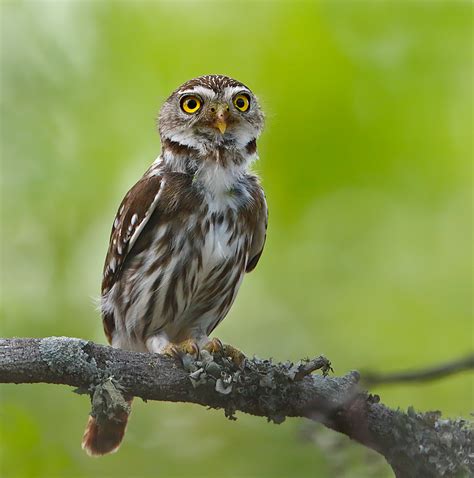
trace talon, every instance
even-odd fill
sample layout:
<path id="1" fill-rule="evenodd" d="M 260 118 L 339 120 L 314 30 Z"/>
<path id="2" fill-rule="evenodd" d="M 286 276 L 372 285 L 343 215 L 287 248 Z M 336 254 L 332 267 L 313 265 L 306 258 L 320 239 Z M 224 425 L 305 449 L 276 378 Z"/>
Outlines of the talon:
<path id="1" fill-rule="evenodd" d="M 227 345 L 223 345 L 223 352 L 226 357 L 230 358 L 235 365 L 239 368 L 243 368 L 242 367 L 245 361 L 246 357 L 241 351 L 234 347 L 226 344 Z"/>
<path id="2" fill-rule="evenodd" d="M 180 359 L 181 357 L 180 351 L 176 345 L 169 343 L 163 351 L 163 355 L 166 355 L 171 357 Z"/>
<path id="3" fill-rule="evenodd" d="M 182 358 L 183 355 L 187 354 L 191 355 L 195 359 L 199 357 L 199 352 L 200 354 L 199 348 L 196 342 L 191 339 L 189 339 L 177 344 L 168 344 L 163 353 L 163 354 L 171 356 L 175 358 L 183 359 Z"/>
<path id="4" fill-rule="evenodd" d="M 222 351 L 224 347 L 221 341 L 217 338 L 214 338 L 206 344 L 203 348 L 203 349 L 208 351 L 209 353 L 214 354 L 218 353 Z"/>
<path id="5" fill-rule="evenodd" d="M 200 352 L 198 344 L 194 340 L 190 339 L 188 339 L 178 344 L 178 347 L 183 353 L 188 354 L 194 357 L 194 358 L 198 358 Z"/>

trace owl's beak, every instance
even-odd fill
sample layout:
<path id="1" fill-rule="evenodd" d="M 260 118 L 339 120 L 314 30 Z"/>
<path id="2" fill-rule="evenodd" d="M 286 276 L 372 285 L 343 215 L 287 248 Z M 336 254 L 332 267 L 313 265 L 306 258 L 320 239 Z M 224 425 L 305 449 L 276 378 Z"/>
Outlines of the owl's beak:
<path id="1" fill-rule="evenodd" d="M 217 108 L 216 114 L 216 118 L 214 124 L 215 127 L 219 130 L 221 134 L 224 134 L 227 128 L 228 106 L 226 105 L 219 105 Z"/>
<path id="2" fill-rule="evenodd" d="M 224 134 L 226 130 L 227 126 L 225 120 L 218 120 L 220 119 L 216 120 L 215 125 L 219 130 L 222 133 L 220 134 Z"/>

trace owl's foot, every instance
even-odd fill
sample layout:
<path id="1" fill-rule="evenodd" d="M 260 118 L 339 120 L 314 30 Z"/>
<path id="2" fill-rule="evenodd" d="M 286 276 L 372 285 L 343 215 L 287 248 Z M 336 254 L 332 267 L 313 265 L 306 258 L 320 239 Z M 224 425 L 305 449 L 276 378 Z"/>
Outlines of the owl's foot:
<path id="1" fill-rule="evenodd" d="M 212 354 L 214 354 L 218 353 L 222 351 L 224 346 L 223 345 L 221 341 L 217 338 L 214 338 L 208 342 L 203 348 L 203 350 L 205 350 Z"/>
<path id="2" fill-rule="evenodd" d="M 223 355 L 231 359 L 232 362 L 239 368 L 241 368 L 244 363 L 246 356 L 238 349 L 228 344 L 224 344 L 226 345 L 223 345 Z"/>
<path id="3" fill-rule="evenodd" d="M 199 357 L 199 347 L 197 343 L 193 339 L 189 339 L 182 342 L 175 344 L 171 343 L 167 345 L 162 354 L 181 359 L 183 355 L 188 354 L 195 358 L 195 359 Z"/>
<path id="4" fill-rule="evenodd" d="M 202 348 L 212 354 L 220 354 L 225 357 L 229 358 L 237 367 L 241 367 L 246 357 L 241 351 L 232 346 L 227 344 L 223 344 L 219 339 L 214 338 Z"/>

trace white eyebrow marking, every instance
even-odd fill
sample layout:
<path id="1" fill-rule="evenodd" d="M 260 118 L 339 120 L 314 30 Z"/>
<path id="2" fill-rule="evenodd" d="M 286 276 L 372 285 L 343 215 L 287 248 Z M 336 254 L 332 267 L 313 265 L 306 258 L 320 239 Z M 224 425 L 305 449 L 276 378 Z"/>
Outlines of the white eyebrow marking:
<path id="1" fill-rule="evenodd" d="M 226 97 L 233 97 L 236 93 L 243 92 L 251 94 L 251 91 L 247 88 L 240 86 L 235 86 L 231 87 L 226 87 L 225 89 L 225 93 Z"/>
<path id="2" fill-rule="evenodd" d="M 200 95 L 205 98 L 209 99 L 215 97 L 216 93 L 211 89 L 203 86 L 198 85 L 194 87 L 195 88 L 185 90 L 181 92 L 180 93 L 179 91 L 180 95 L 192 94 L 196 94 Z"/>

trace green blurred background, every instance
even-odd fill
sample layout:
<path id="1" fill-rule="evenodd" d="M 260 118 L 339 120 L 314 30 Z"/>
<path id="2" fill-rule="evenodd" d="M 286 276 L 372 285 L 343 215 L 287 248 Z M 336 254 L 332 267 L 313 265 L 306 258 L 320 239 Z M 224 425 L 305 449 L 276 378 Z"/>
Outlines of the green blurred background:
<path id="1" fill-rule="evenodd" d="M 386 371 L 418 367 L 456 357 L 472 349 L 472 228 L 471 175 L 473 112 L 472 3 L 453 2 L 204 2 L 21 1 L 1 3 L 1 53 L 2 336 L 74 336 L 106 343 L 95 304 L 112 220 L 121 197 L 160 152 L 155 120 L 160 104 L 174 88 L 192 76 L 221 72 L 245 82 L 259 95 L 267 116 L 267 127 L 259 143 L 260 160 L 255 168 L 263 177 L 271 214 L 267 245 L 257 270 L 246 278 L 237 301 L 216 335 L 252 354 L 284 360 L 326 353 L 339 375 L 353 368 Z M 1 386 L 1 477 L 172 477 L 237 477 L 392 476 L 387 465 L 372 466 L 365 449 L 342 442 L 332 447 L 347 456 L 341 461 L 321 442 L 318 446 L 304 437 L 302 420 L 289 420 L 279 427 L 241 414 L 235 423 L 225 419 L 222 412 L 186 404 L 136 403 L 124 445 L 118 454 L 100 459 L 86 458 L 79 445 L 89 408 L 88 400 L 65 387 L 42 385 Z M 473 377 L 465 374 L 427 385 L 375 389 L 393 407 L 442 410 L 446 416 L 468 416 L 473 408 Z"/>

